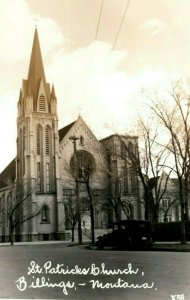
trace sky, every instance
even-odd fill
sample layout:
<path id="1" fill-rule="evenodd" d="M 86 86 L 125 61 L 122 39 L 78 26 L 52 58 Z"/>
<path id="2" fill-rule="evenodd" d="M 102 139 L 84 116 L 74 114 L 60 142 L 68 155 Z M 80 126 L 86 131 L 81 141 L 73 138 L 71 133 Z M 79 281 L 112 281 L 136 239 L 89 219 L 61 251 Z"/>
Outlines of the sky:
<path id="1" fill-rule="evenodd" d="M 141 90 L 155 90 L 159 93 L 166 91 L 173 80 L 184 78 L 189 78 L 190 70 L 190 0 L 53 0 L 0 0 L 0 38 L 1 42 L 0 51 L 0 173 L 16 155 L 16 131 L 17 103 L 22 82 L 27 76 L 35 27 L 37 25 L 47 82 L 54 85 L 58 103 L 59 128 L 73 122 L 80 114 L 96 136 L 100 139 L 110 134 L 115 130 L 120 133 L 135 133 L 135 122 L 139 114 L 146 115 L 148 105 L 151 101 L 150 97 L 145 97 Z M 128 4 L 128 8 L 124 19 L 124 13 Z"/>

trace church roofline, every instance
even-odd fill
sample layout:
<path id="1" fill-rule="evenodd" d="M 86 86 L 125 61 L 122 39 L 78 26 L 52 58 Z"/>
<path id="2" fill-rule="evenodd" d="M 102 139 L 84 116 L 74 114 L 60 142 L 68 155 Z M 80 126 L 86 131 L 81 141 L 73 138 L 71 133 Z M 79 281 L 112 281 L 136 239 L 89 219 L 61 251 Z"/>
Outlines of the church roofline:
<path id="1" fill-rule="evenodd" d="M 3 188 L 9 185 L 8 184 L 6 181 L 10 180 L 13 182 L 14 182 L 16 178 L 16 164 L 15 157 L 5 168 L 0 174 L 0 188 Z"/>
<path id="2" fill-rule="evenodd" d="M 73 122 L 58 130 L 59 136 L 59 140 L 61 141 L 69 131 L 76 122 L 75 120 L 74 122 Z"/>
<path id="3" fill-rule="evenodd" d="M 116 134 L 112 134 L 102 139 L 100 139 L 100 142 L 107 140 L 113 137 L 117 137 L 118 136 L 122 138 L 132 138 L 137 139 L 140 137 L 133 135 L 126 135 Z"/>

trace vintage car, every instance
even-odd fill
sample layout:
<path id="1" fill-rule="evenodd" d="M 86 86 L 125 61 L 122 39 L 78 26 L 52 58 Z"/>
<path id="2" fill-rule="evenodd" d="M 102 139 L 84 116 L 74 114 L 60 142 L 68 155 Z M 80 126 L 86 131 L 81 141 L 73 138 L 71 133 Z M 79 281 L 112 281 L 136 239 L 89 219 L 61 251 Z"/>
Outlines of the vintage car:
<path id="1" fill-rule="evenodd" d="M 97 248 L 101 250 L 105 248 L 103 247 L 108 247 L 120 249 L 150 249 L 152 246 L 152 230 L 151 225 L 149 221 L 137 220 L 121 220 L 123 221 L 113 223 L 113 227 L 112 232 L 106 234 L 97 238 L 96 244 Z"/>

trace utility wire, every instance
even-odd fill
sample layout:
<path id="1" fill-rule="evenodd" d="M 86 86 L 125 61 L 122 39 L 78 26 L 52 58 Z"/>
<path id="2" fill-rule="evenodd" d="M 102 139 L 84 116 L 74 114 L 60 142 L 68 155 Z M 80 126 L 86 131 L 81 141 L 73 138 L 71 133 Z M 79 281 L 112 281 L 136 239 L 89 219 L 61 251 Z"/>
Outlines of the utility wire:
<path id="1" fill-rule="evenodd" d="M 102 0 L 100 11 L 98 22 L 97 28 L 95 36 L 95 41 L 97 38 L 99 29 L 100 21 L 102 13 L 103 6 L 104 2 L 104 0 Z"/>
<path id="2" fill-rule="evenodd" d="M 113 45 L 112 49 L 113 51 L 115 46 L 120 33 L 123 22 L 125 18 L 125 16 L 126 14 L 131 0 L 128 0 L 124 13 L 123 17 L 121 21 L 117 35 L 115 40 L 113 44 Z"/>

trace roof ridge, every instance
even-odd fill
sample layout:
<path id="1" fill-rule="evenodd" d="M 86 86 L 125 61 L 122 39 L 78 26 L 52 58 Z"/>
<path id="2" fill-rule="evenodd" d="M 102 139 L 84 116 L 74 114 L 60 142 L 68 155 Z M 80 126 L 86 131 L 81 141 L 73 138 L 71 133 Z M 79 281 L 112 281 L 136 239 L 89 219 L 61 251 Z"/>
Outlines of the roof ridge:
<path id="1" fill-rule="evenodd" d="M 67 134 L 70 129 L 76 122 L 75 120 L 74 122 L 73 122 L 58 130 L 59 136 L 59 140 L 62 140 L 66 134 Z"/>

